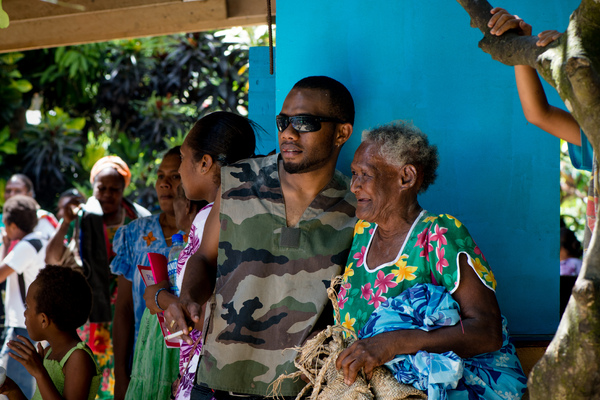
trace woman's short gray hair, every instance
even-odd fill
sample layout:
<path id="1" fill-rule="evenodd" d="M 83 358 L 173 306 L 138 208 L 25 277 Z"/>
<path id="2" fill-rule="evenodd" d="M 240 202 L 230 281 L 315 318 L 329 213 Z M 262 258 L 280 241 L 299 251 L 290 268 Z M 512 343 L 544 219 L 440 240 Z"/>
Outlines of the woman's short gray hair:
<path id="1" fill-rule="evenodd" d="M 362 132 L 362 142 L 371 142 L 379 146 L 379 154 L 390 164 L 400 166 L 407 164 L 412 164 L 423 174 L 423 180 L 418 192 L 424 192 L 435 180 L 437 176 L 436 172 L 439 162 L 437 146 L 430 144 L 428 140 L 427 135 L 422 132 L 410 122 L 400 120 L 368 130 Z"/>

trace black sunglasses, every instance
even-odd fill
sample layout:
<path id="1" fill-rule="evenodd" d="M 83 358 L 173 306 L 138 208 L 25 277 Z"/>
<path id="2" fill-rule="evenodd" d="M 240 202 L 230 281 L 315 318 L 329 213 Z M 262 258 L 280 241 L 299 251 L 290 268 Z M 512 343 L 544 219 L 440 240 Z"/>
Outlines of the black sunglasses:
<path id="1" fill-rule="evenodd" d="M 278 115 L 276 118 L 276 122 L 279 132 L 283 132 L 291 123 L 292 127 L 299 133 L 312 132 L 317 131 L 321 129 L 321 122 L 328 122 L 343 123 L 345 122 L 337 118 L 308 115 L 301 115 L 289 117 L 288 116 Z"/>

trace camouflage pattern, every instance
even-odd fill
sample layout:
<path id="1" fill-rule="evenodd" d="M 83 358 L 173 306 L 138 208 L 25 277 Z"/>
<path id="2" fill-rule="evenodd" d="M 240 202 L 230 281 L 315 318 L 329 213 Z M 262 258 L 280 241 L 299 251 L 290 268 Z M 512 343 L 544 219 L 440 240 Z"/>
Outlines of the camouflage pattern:
<path id="1" fill-rule="evenodd" d="M 270 392 L 270 385 L 279 375 L 293 372 L 294 346 L 300 346 L 311 332 L 328 301 L 326 291 L 332 277 L 339 274 L 348 254 L 356 220 L 354 216 L 356 200 L 348 188 L 348 179 L 337 170 L 333 179 L 314 200 L 305 212 L 297 226 L 288 228 L 286 224 L 285 206 L 277 168 L 278 155 L 246 160 L 222 169 L 221 228 L 219 246 L 217 280 L 214 294 L 207 305 L 204 345 L 197 373 L 197 383 L 204 383 L 213 389 L 267 396 Z M 295 396 L 304 385 L 303 381 L 294 382 L 290 380 L 280 390 L 282 396 Z"/>

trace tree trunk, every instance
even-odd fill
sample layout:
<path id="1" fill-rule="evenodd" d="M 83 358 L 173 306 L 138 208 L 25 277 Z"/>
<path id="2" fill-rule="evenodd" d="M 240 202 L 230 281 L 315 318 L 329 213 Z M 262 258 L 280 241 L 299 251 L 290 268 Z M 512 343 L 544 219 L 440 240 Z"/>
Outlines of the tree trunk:
<path id="1" fill-rule="evenodd" d="M 485 35 L 478 45 L 494 59 L 507 65 L 528 65 L 536 69 L 541 76 L 554 87 L 586 135 L 592 145 L 596 159 L 600 149 L 600 0 L 583 0 L 571 16 L 567 30 L 561 38 L 547 47 L 536 47 L 536 37 L 524 37 L 509 33 L 499 37 L 490 35 L 487 23 L 490 19 L 492 6 L 485 0 L 457 0 L 471 17 L 471 26 L 479 29 Z M 580 273 L 556 333 L 544 356 L 536 365 L 529 377 L 528 387 L 531 399 L 600 399 L 600 243 L 596 229 L 594 233 Z M 599 183 L 596 174 L 593 178 L 596 191 Z"/>

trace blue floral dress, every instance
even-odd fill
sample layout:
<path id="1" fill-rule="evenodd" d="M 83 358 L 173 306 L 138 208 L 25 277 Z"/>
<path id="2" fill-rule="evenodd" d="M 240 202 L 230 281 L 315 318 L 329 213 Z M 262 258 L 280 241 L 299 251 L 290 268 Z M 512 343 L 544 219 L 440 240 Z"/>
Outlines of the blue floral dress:
<path id="1" fill-rule="evenodd" d="M 338 296 L 342 325 L 359 333 L 359 338 L 371 337 L 379 333 L 401 329 L 415 329 L 430 330 L 460 322 L 458 304 L 449 296 L 458 288 L 460 281 L 458 259 L 460 254 L 466 254 L 468 262 L 484 285 L 494 291 L 496 287 L 495 278 L 485 258 L 462 223 L 450 215 L 433 215 L 423 210 L 413 224 L 395 260 L 372 268 L 367 265 L 367 256 L 377 225 L 361 220 L 356 223 L 352 247 Z M 519 399 L 526 389 L 526 379 L 506 329 L 506 321 L 503 316 L 503 344 L 501 350 L 463 360 L 451 351 L 438 356 L 422 351 L 412 356 L 400 355 L 387 365 L 399 381 L 427 391 L 430 399 Z"/>
<path id="2" fill-rule="evenodd" d="M 116 233 L 113 243 L 113 249 L 116 254 L 115 258 L 111 261 L 111 269 L 114 274 L 123 276 L 132 283 L 132 290 L 135 320 L 135 336 L 136 342 L 142 316 L 146 307 L 143 295 L 146 287 L 144 283 L 137 267 L 139 265 L 149 266 L 149 262 L 147 254 L 150 252 L 158 253 L 167 256 L 170 249 L 164 236 L 159 220 L 160 214 L 140 218 L 120 228 Z"/>

